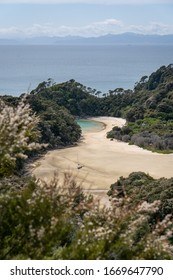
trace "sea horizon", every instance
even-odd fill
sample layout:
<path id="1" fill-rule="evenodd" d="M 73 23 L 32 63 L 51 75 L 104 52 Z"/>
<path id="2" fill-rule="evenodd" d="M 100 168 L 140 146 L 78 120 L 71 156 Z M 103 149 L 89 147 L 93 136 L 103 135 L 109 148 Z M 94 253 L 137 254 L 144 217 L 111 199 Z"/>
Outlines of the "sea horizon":
<path id="1" fill-rule="evenodd" d="M 168 65 L 173 63 L 173 45 L 161 45 L 157 46 L 149 45 L 126 45 L 78 46 L 38 45 L 0 45 L 0 59 L 1 63 L 0 70 L 0 95 L 9 95 L 18 96 L 23 93 L 29 92 L 33 89 L 40 83 L 47 80 L 48 78 L 52 78 L 56 84 L 73 79 L 87 87 L 95 88 L 103 94 L 109 91 L 119 87 L 126 89 L 133 89 L 136 82 L 139 82 L 140 78 L 145 75 L 149 75 L 163 65 Z"/>

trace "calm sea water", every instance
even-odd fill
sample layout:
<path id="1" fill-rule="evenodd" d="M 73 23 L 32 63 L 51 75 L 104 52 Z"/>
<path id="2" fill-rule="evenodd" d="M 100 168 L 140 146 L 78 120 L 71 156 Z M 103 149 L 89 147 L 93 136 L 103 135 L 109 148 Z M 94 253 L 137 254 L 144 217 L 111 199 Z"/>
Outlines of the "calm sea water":
<path id="1" fill-rule="evenodd" d="M 96 88 L 102 92 L 108 92 L 108 90 L 120 87 L 133 89 L 135 82 L 139 81 L 143 75 L 149 75 L 158 68 L 163 65 L 167 65 L 173 62 L 173 46 L 134 46 L 128 45 L 130 46 L 0 46 L 0 94 L 8 94 L 17 95 L 35 88 L 39 83 L 49 78 L 53 78 L 55 82 L 59 83 L 70 79 L 74 79 L 88 87 Z"/>
<path id="2" fill-rule="evenodd" d="M 77 120 L 77 122 L 80 126 L 83 132 L 87 132 L 98 131 L 102 130 L 104 128 L 104 124 L 100 122 L 89 120 L 88 120 L 81 119 Z"/>

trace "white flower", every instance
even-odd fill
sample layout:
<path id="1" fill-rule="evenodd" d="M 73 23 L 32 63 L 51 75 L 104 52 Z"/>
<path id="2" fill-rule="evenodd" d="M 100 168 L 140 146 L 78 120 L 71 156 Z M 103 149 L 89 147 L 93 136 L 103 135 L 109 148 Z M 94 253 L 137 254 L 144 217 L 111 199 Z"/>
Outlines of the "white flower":
<path id="1" fill-rule="evenodd" d="M 138 211 L 139 212 L 153 212 L 153 213 L 157 211 L 160 204 L 160 200 L 156 200 L 152 203 L 149 203 L 145 201 L 140 205 L 139 204 Z"/>
<path id="2" fill-rule="evenodd" d="M 43 146 L 30 140 L 32 137 L 37 135 L 36 128 L 35 130 L 37 124 L 39 120 L 30 108 L 29 104 L 26 104 L 26 97 L 25 95 L 17 107 L 12 107 L 7 105 L 0 99 L 0 167 L 11 165 L 15 166 L 16 159 L 19 158 L 26 159 L 27 157 L 25 153 L 28 150 L 38 149 Z"/>

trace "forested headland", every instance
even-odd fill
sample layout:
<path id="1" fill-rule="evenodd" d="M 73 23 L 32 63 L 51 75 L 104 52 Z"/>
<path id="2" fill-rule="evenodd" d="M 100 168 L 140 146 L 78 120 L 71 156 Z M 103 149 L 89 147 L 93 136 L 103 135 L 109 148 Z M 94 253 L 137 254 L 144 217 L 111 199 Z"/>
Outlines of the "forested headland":
<path id="1" fill-rule="evenodd" d="M 163 66 L 149 76 L 143 76 L 138 83 L 136 83 L 133 90 L 125 90 L 122 88 L 117 88 L 101 95 L 101 93 L 95 89 L 88 88 L 73 80 L 59 84 L 54 84 L 51 79 L 45 82 L 40 83 L 37 88 L 28 95 L 27 99 L 33 111 L 39 116 L 40 120 L 38 127 L 41 132 L 41 141 L 48 143 L 53 147 L 60 145 L 66 145 L 78 141 L 80 137 L 80 130 L 75 121 L 76 117 L 84 118 L 94 116 L 106 116 L 121 117 L 127 119 L 127 124 L 122 129 L 115 127 L 108 135 L 109 138 L 115 138 L 119 140 L 134 144 L 147 149 L 163 153 L 168 153 L 173 151 L 173 67 L 171 64 L 167 66 Z M 20 98 L 5 96 L 2 99 L 9 104 L 14 106 L 19 102 Z"/>
<path id="2" fill-rule="evenodd" d="M 173 65 L 162 66 L 148 77 L 144 76 L 135 86 L 133 90 L 126 90 L 119 88 L 110 91 L 102 96 L 99 91 L 87 87 L 73 80 L 59 84 L 55 83 L 50 79 L 41 83 L 27 95 L 23 95 L 19 97 L 5 96 L 0 97 L 0 218 L 0 259 L 173 259 L 173 226 L 172 222 L 173 206 L 173 179 L 154 179 L 148 174 L 138 172 L 130 174 L 128 178 L 121 177 L 117 182 L 113 182 L 108 193 L 112 205 L 110 209 L 101 209 L 99 205 L 94 202 L 92 197 L 84 194 L 81 188 L 69 174 L 65 174 L 62 186 L 56 177 L 51 183 L 42 185 L 34 178 L 30 176 L 23 176 L 23 169 L 26 159 L 50 149 L 58 148 L 76 144 L 81 136 L 81 130 L 75 119 L 97 116 L 109 116 L 126 118 L 127 122 L 123 128 L 115 127 L 108 134 L 109 138 L 127 142 L 159 153 L 173 153 Z"/>

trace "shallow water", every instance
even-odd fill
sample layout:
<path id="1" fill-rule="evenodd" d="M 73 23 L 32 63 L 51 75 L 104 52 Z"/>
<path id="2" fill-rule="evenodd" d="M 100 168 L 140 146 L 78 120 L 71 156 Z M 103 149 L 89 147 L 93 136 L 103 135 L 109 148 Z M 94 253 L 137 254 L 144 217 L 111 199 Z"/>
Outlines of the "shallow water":
<path id="1" fill-rule="evenodd" d="M 104 128 L 104 124 L 103 123 L 91 120 L 90 120 L 81 119 L 77 120 L 77 122 L 80 126 L 82 130 L 82 132 L 94 132 L 102 130 Z"/>

